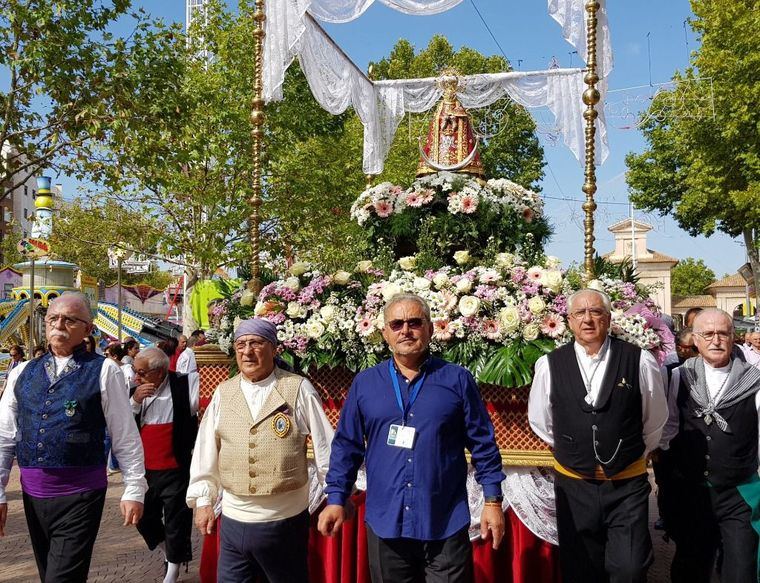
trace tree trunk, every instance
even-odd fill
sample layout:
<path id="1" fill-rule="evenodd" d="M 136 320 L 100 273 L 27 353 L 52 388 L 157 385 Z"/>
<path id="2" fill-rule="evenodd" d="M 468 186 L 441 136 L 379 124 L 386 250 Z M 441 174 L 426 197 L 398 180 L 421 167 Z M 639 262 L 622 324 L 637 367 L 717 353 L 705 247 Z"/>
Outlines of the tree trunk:
<path id="1" fill-rule="evenodd" d="M 754 280 L 755 300 L 755 321 L 757 326 L 758 320 L 758 296 L 760 296 L 760 259 L 758 255 L 757 240 L 757 234 L 754 229 L 748 228 L 743 231 L 745 247 L 753 273 Z"/>
<path id="2" fill-rule="evenodd" d="M 193 288 L 198 279 L 197 271 L 187 266 L 184 274 L 185 282 L 183 292 L 183 303 L 182 326 L 184 335 L 189 336 L 192 332 L 198 328 L 198 324 L 193 316 L 190 300 Z"/>

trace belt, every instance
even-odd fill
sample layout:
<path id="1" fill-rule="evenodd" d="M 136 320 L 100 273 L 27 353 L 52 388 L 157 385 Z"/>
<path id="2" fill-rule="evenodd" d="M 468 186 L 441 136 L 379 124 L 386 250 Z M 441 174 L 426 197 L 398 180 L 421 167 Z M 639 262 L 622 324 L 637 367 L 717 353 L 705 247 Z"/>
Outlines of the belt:
<path id="1" fill-rule="evenodd" d="M 563 466 L 555 459 L 553 467 L 558 472 L 570 478 L 585 480 L 596 480 L 607 481 L 628 479 L 647 473 L 647 462 L 645 458 L 640 458 L 631 464 L 620 472 L 609 477 L 605 474 L 601 466 L 596 465 L 593 476 L 589 476 L 583 475 Z"/>

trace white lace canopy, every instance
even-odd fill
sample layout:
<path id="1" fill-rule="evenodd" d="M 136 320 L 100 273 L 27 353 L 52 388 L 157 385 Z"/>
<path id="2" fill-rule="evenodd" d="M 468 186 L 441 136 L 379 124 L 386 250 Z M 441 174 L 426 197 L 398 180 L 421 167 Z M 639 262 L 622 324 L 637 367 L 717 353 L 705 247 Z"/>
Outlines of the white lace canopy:
<path id="1" fill-rule="evenodd" d="M 297 56 L 312 93 L 321 107 L 333 114 L 340 114 L 352 105 L 364 126 L 363 171 L 368 174 L 380 174 L 399 123 L 406 112 L 421 113 L 433 107 L 443 94 L 434 78 L 372 82 L 356 67 L 316 22 L 315 18 L 325 22 L 340 23 L 356 19 L 375 1 L 407 14 L 428 15 L 445 11 L 459 4 L 462 0 L 269 0 L 266 5 L 264 60 L 264 97 L 266 102 L 282 99 L 282 85 L 287 68 Z M 566 144 L 580 162 L 584 163 L 584 128 L 582 94 L 585 88 L 582 69 L 552 69 L 546 71 L 473 75 L 461 78 L 458 95 L 465 108 L 485 107 L 506 96 L 527 108 L 547 107 L 551 112 Z M 550 15 L 561 25 L 564 37 L 585 58 L 585 0 L 548 0 Z M 599 88 L 603 92 L 612 63 L 607 20 L 602 0 L 598 14 Z M 606 124 L 600 110 L 597 122 L 596 164 L 601 164 L 608 155 Z"/>

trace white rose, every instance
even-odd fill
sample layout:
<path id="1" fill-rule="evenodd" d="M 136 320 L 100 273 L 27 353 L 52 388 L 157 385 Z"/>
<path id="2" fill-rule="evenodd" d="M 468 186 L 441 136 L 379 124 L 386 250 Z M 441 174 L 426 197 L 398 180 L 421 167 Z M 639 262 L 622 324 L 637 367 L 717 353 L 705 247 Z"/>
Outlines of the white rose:
<path id="1" fill-rule="evenodd" d="M 530 323 L 524 327 L 523 332 L 523 336 L 524 340 L 528 341 L 532 341 L 537 339 L 539 335 L 540 331 L 539 325 L 536 323 Z"/>
<path id="2" fill-rule="evenodd" d="M 467 293 L 471 290 L 472 286 L 472 282 L 467 278 L 465 277 L 460 279 L 456 283 L 456 288 L 459 293 Z"/>
<path id="3" fill-rule="evenodd" d="M 477 297 L 473 296 L 463 296 L 460 300 L 458 306 L 461 314 L 466 317 L 474 316 L 478 311 L 480 307 L 480 301 Z"/>
<path id="4" fill-rule="evenodd" d="M 415 269 L 416 265 L 416 258 L 413 256 L 406 256 L 408 257 L 403 257 L 398 260 L 398 264 L 401 269 L 405 271 L 411 271 Z"/>
<path id="5" fill-rule="evenodd" d="M 546 305 L 542 298 L 538 296 L 534 296 L 528 300 L 528 307 L 531 312 L 535 315 L 541 314 L 545 309 Z"/>
<path id="6" fill-rule="evenodd" d="M 332 321 L 335 317 L 336 311 L 335 307 L 331 305 L 324 305 L 320 310 L 320 315 L 325 322 L 328 323 Z"/>
<path id="7" fill-rule="evenodd" d="M 236 316 L 233 322 L 233 331 L 236 330 L 242 321 L 242 319 L 238 316 Z"/>
<path id="8" fill-rule="evenodd" d="M 543 285 L 555 293 L 559 292 L 562 286 L 563 280 L 562 273 L 557 270 L 551 270 L 544 273 L 543 281 Z"/>
<path id="9" fill-rule="evenodd" d="M 351 277 L 350 273 L 341 270 L 336 272 L 333 276 L 333 282 L 339 285 L 343 285 L 347 284 Z"/>
<path id="10" fill-rule="evenodd" d="M 433 282 L 438 289 L 442 288 L 447 282 L 448 284 L 449 279 L 448 275 L 444 272 L 439 272 L 433 277 Z"/>
<path id="11" fill-rule="evenodd" d="M 604 288 L 602 284 L 598 279 L 594 279 L 594 280 L 589 281 L 586 286 L 589 289 L 593 289 L 602 292 L 604 292 Z"/>
<path id="12" fill-rule="evenodd" d="M 464 265 L 470 261 L 470 256 L 469 251 L 465 250 L 461 250 L 455 252 L 453 257 L 456 263 L 460 265 Z"/>
<path id="13" fill-rule="evenodd" d="M 509 268 L 513 266 L 514 262 L 514 255 L 510 253 L 498 253 L 495 258 L 495 264 L 500 267 L 505 268 Z"/>
<path id="14" fill-rule="evenodd" d="M 506 306 L 500 310 L 498 315 L 501 324 L 505 332 L 510 333 L 514 332 L 518 327 L 520 323 L 520 318 L 518 309 L 514 306 Z"/>
<path id="15" fill-rule="evenodd" d="M 431 285 L 431 281 L 429 279 L 422 277 L 416 277 L 413 282 L 413 287 L 417 290 L 422 291 L 430 289 Z"/>
<path id="16" fill-rule="evenodd" d="M 301 286 L 298 277 L 288 277 L 284 282 L 285 287 L 287 287 L 293 291 L 298 291 Z"/>
<path id="17" fill-rule="evenodd" d="M 378 330 L 382 330 L 384 327 L 385 320 L 384 319 L 384 313 L 381 311 L 375 319 L 374 322 L 375 326 Z"/>
<path id="18" fill-rule="evenodd" d="M 286 313 L 288 317 L 293 318 L 297 318 L 303 316 L 303 310 L 301 305 L 297 302 L 293 301 L 294 302 L 289 302 L 286 309 Z"/>
<path id="19" fill-rule="evenodd" d="M 316 319 L 312 318 L 306 323 L 305 327 L 305 331 L 308 337 L 315 339 L 320 338 L 325 331 L 324 325 Z"/>
<path id="20" fill-rule="evenodd" d="M 400 287 L 397 283 L 393 282 L 388 282 L 383 288 L 381 293 L 385 302 L 389 301 L 393 296 L 398 294 L 402 291 Z"/>
<path id="21" fill-rule="evenodd" d="M 289 267 L 288 272 L 293 276 L 299 276 L 305 273 L 309 270 L 309 265 L 304 262 L 295 262 Z"/>
<path id="22" fill-rule="evenodd" d="M 240 300 L 240 306 L 249 306 L 253 305 L 254 299 L 255 301 L 256 294 L 250 290 L 245 290 L 242 294 Z"/>
<path id="23" fill-rule="evenodd" d="M 555 269 L 560 267 L 561 265 L 561 261 L 558 257 L 552 256 L 547 256 L 546 259 L 546 267 L 550 269 Z"/>
<path id="24" fill-rule="evenodd" d="M 356 268 L 356 271 L 361 273 L 365 273 L 369 271 L 372 267 L 372 261 L 368 260 L 358 261 Z"/>

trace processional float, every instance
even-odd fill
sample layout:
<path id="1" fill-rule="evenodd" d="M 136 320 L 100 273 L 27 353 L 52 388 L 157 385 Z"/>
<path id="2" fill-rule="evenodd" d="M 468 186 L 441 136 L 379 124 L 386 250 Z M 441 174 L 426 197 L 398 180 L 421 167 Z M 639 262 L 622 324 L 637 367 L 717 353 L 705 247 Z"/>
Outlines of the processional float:
<path id="1" fill-rule="evenodd" d="M 282 85 L 287 67 L 296 57 L 318 103 L 330 113 L 340 114 L 351 105 L 364 125 L 363 170 L 371 184 L 372 177 L 381 173 L 397 127 L 406 113 L 421 113 L 436 108 L 425 139 L 420 141 L 418 177 L 439 172 L 453 172 L 484 179 L 477 138 L 467 111 L 487 106 L 506 96 L 526 108 L 547 107 L 553 114 L 566 144 L 584 166 L 584 267 L 586 280 L 593 280 L 596 167 L 607 155 L 606 132 L 603 116 L 597 109 L 612 63 L 604 1 L 585 0 L 549 0 L 549 14 L 562 26 L 563 34 L 587 62 L 584 68 L 461 76 L 450 70 L 435 78 L 372 81 L 357 68 L 316 22 L 345 22 L 359 17 L 374 0 L 337 1 L 325 0 L 256 0 L 254 16 L 255 77 L 252 107 L 253 177 L 250 222 L 252 276 L 247 288 L 257 294 L 261 289 L 259 224 L 262 199 L 262 152 L 265 146 L 265 103 L 282 99 Z M 481 393 L 488 406 L 505 462 L 512 539 L 505 544 L 513 546 L 497 556 L 485 545 L 473 543 L 479 581 L 503 580 L 505 569 L 512 568 L 514 580 L 556 580 L 558 575 L 553 547 L 547 543 L 557 544 L 553 505 L 553 486 L 547 467 L 552 456 L 527 425 L 527 387 L 508 387 L 480 384 Z M 359 580 L 363 558 L 355 540 L 337 546 L 313 537 L 311 555 L 319 554 L 322 566 L 336 560 L 344 567 L 351 564 L 355 576 L 316 570 L 319 581 Z M 326 403 L 327 416 L 335 425 L 340 409 L 328 403 L 342 403 L 353 375 L 348 369 L 311 370 L 310 377 Z M 205 346 L 197 354 L 201 375 L 202 400 L 209 399 L 214 387 L 227 376 L 227 367 Z M 462 0 L 378 0 L 388 6 L 409 14 L 435 14 L 456 6 Z M 471 501 L 471 513 L 478 518 L 477 495 Z M 360 526 L 343 537 L 362 537 Z M 517 449 L 503 450 L 505 442 L 523 445 Z"/>

